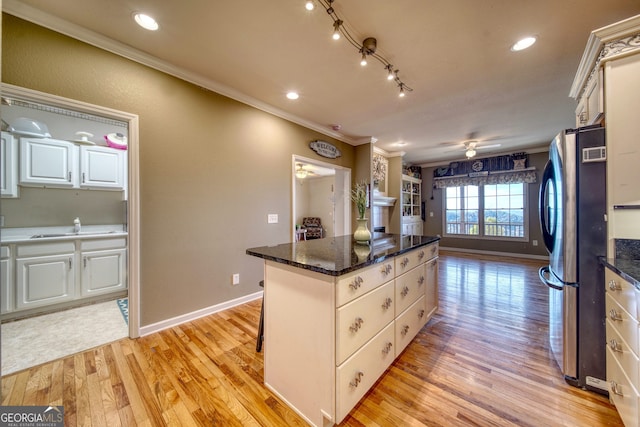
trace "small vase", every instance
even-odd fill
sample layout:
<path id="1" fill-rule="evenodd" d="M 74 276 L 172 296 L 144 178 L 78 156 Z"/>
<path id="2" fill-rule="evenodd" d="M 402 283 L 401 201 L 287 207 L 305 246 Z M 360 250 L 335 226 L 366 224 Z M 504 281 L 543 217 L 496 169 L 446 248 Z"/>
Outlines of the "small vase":
<path id="1" fill-rule="evenodd" d="M 357 227 L 354 233 L 354 238 L 357 243 L 362 244 L 368 244 L 372 237 L 370 232 L 367 227 L 367 221 L 366 217 L 361 219 L 356 219 L 357 223 Z"/>

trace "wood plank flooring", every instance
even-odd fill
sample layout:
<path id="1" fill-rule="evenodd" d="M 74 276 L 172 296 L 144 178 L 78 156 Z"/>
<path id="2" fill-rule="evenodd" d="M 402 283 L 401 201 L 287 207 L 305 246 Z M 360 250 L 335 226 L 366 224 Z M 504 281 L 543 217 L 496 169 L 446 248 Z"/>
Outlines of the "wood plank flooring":
<path id="1" fill-rule="evenodd" d="M 547 290 L 537 279 L 537 268 L 543 264 L 535 261 L 442 252 L 439 261 L 440 310 L 344 421 L 343 426 L 621 426 L 621 420 L 606 397 L 569 386 L 563 380 L 547 345 Z M 125 339 L 10 375 L 2 378 L 2 405 L 64 405 L 66 426 L 304 426 L 305 422 L 263 386 L 263 354 L 254 352 L 260 308 L 260 300 L 135 340 Z"/>

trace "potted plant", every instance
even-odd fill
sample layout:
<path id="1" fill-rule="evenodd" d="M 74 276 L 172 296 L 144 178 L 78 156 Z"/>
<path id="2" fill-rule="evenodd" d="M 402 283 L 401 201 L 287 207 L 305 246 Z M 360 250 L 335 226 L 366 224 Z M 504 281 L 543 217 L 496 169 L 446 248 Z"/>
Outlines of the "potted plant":
<path id="1" fill-rule="evenodd" d="M 364 244 L 368 244 L 371 239 L 371 234 L 367 227 L 367 220 L 365 217 L 367 202 L 367 184 L 363 180 L 362 182 L 356 183 L 351 193 L 351 199 L 355 204 L 358 212 L 357 227 L 354 233 L 354 239 L 359 243 Z"/>

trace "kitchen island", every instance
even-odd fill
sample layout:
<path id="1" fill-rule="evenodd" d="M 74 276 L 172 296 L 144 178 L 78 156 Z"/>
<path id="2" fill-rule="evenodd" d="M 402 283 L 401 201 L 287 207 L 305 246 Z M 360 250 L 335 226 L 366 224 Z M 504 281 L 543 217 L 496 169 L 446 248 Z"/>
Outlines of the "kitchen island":
<path id="1" fill-rule="evenodd" d="M 362 245 L 354 242 L 352 236 L 343 236 L 247 249 L 246 254 L 264 259 L 264 344 L 264 384 L 313 426 L 329 426 L 341 422 L 432 316 L 437 309 L 437 277 L 438 237 L 399 235 L 375 233 L 371 245 Z"/>

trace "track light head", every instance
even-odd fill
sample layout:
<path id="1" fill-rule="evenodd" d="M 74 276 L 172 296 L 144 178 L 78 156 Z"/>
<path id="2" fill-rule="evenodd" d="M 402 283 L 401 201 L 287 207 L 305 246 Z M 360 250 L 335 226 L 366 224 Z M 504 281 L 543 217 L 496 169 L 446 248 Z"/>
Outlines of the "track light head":
<path id="1" fill-rule="evenodd" d="M 342 25 L 343 21 L 338 19 L 339 20 L 334 21 L 333 28 L 334 26 L 334 31 L 332 37 L 335 40 L 339 40 L 340 38 L 340 26 Z"/>

